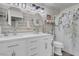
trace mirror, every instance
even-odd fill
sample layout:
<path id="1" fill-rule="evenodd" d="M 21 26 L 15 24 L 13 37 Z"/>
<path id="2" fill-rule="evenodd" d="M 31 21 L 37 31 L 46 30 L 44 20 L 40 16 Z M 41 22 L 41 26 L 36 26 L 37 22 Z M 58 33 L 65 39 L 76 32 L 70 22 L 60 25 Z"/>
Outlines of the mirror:
<path id="1" fill-rule="evenodd" d="M 9 25 L 16 26 L 14 25 L 12 24 L 19 20 L 23 19 L 23 13 L 22 12 L 19 8 L 15 7 L 10 7 L 8 10 L 8 21 Z"/>
<path id="2" fill-rule="evenodd" d="M 23 19 L 19 17 L 13 17 L 12 15 L 11 20 L 11 26 L 13 27 L 15 27 L 19 24 L 17 23 Z"/>

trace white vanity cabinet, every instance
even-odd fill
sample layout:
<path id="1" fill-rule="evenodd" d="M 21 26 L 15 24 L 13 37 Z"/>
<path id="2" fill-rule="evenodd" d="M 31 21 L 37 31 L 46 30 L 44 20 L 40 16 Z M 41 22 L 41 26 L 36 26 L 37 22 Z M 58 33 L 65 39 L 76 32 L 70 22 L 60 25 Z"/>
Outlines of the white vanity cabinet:
<path id="1" fill-rule="evenodd" d="M 28 44 L 27 48 L 28 50 L 28 55 L 31 56 L 51 56 L 52 54 L 52 48 L 51 43 L 52 41 L 50 39 L 53 39 L 51 35 L 51 38 L 48 36 L 42 36 L 44 37 L 39 37 L 30 39 L 28 40 Z"/>
<path id="2" fill-rule="evenodd" d="M 41 36 L 38 35 L 34 36 L 30 37 L 32 36 L 28 37 L 25 37 L 27 36 L 20 38 L 22 37 L 18 38 L 4 41 L 0 41 L 0 56 L 51 56 L 52 54 L 52 45 L 51 47 L 52 40 L 52 38 L 53 40 L 52 35 L 43 35 Z"/>

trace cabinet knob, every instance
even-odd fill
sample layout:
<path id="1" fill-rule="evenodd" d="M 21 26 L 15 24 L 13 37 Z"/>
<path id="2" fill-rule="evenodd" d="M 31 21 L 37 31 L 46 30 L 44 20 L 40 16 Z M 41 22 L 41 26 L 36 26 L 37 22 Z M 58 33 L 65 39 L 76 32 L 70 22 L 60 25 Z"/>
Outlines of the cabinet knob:
<path id="1" fill-rule="evenodd" d="M 30 56 L 36 56 L 38 53 L 39 52 L 35 53 L 32 55 Z"/>

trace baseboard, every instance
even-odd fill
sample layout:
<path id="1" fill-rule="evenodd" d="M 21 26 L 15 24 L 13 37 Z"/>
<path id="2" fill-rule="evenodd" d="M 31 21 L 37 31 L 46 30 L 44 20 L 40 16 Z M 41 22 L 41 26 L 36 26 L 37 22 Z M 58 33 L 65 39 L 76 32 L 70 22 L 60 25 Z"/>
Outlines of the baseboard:
<path id="1" fill-rule="evenodd" d="M 62 50 L 62 54 L 64 52 L 70 55 L 71 56 L 75 56 L 73 54 L 66 52 L 68 51 Z"/>

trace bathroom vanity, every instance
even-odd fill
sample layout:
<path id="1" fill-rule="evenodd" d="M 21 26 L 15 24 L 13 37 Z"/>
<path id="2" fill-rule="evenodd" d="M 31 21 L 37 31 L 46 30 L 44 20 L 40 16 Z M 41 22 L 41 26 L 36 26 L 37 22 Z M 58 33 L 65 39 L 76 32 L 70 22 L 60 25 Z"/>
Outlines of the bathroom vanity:
<path id="1" fill-rule="evenodd" d="M 0 38 L 0 56 L 51 56 L 52 54 L 52 50 L 53 52 L 52 48 L 51 43 L 53 39 L 53 36 L 49 34 L 45 34 L 42 33 L 38 34 L 20 34 L 14 35 L 3 37 Z"/>
<path id="2" fill-rule="evenodd" d="M 50 34 L 38 33 L 41 32 L 42 32 L 42 27 L 43 25 L 41 24 L 43 19 L 42 18 L 40 15 L 41 14 L 35 14 L 35 16 L 31 15 L 31 12 L 26 13 L 28 12 L 25 10 L 24 12 L 24 9 L 21 9 L 17 7 L 13 6 L 8 6 L 7 9 L 6 19 L 4 19 L 5 17 L 4 18 L 2 17 L 4 21 L 0 22 L 3 24 L 1 24 L 0 43 L 0 56 L 48 56 L 52 55 L 52 50 L 53 52 L 52 47 L 52 45 L 51 45 L 53 38 L 54 37 Z M 37 32 L 35 33 L 26 33 L 28 32 Z M 2 10 L 4 10 L 4 8 L 0 11 L 3 12 Z M 13 33 L 11 34 L 9 36 L 9 33 Z M 39 20 L 41 21 L 38 21 Z M 5 23 L 2 23 L 3 22 Z M 39 28 L 41 29 L 38 29 Z"/>

